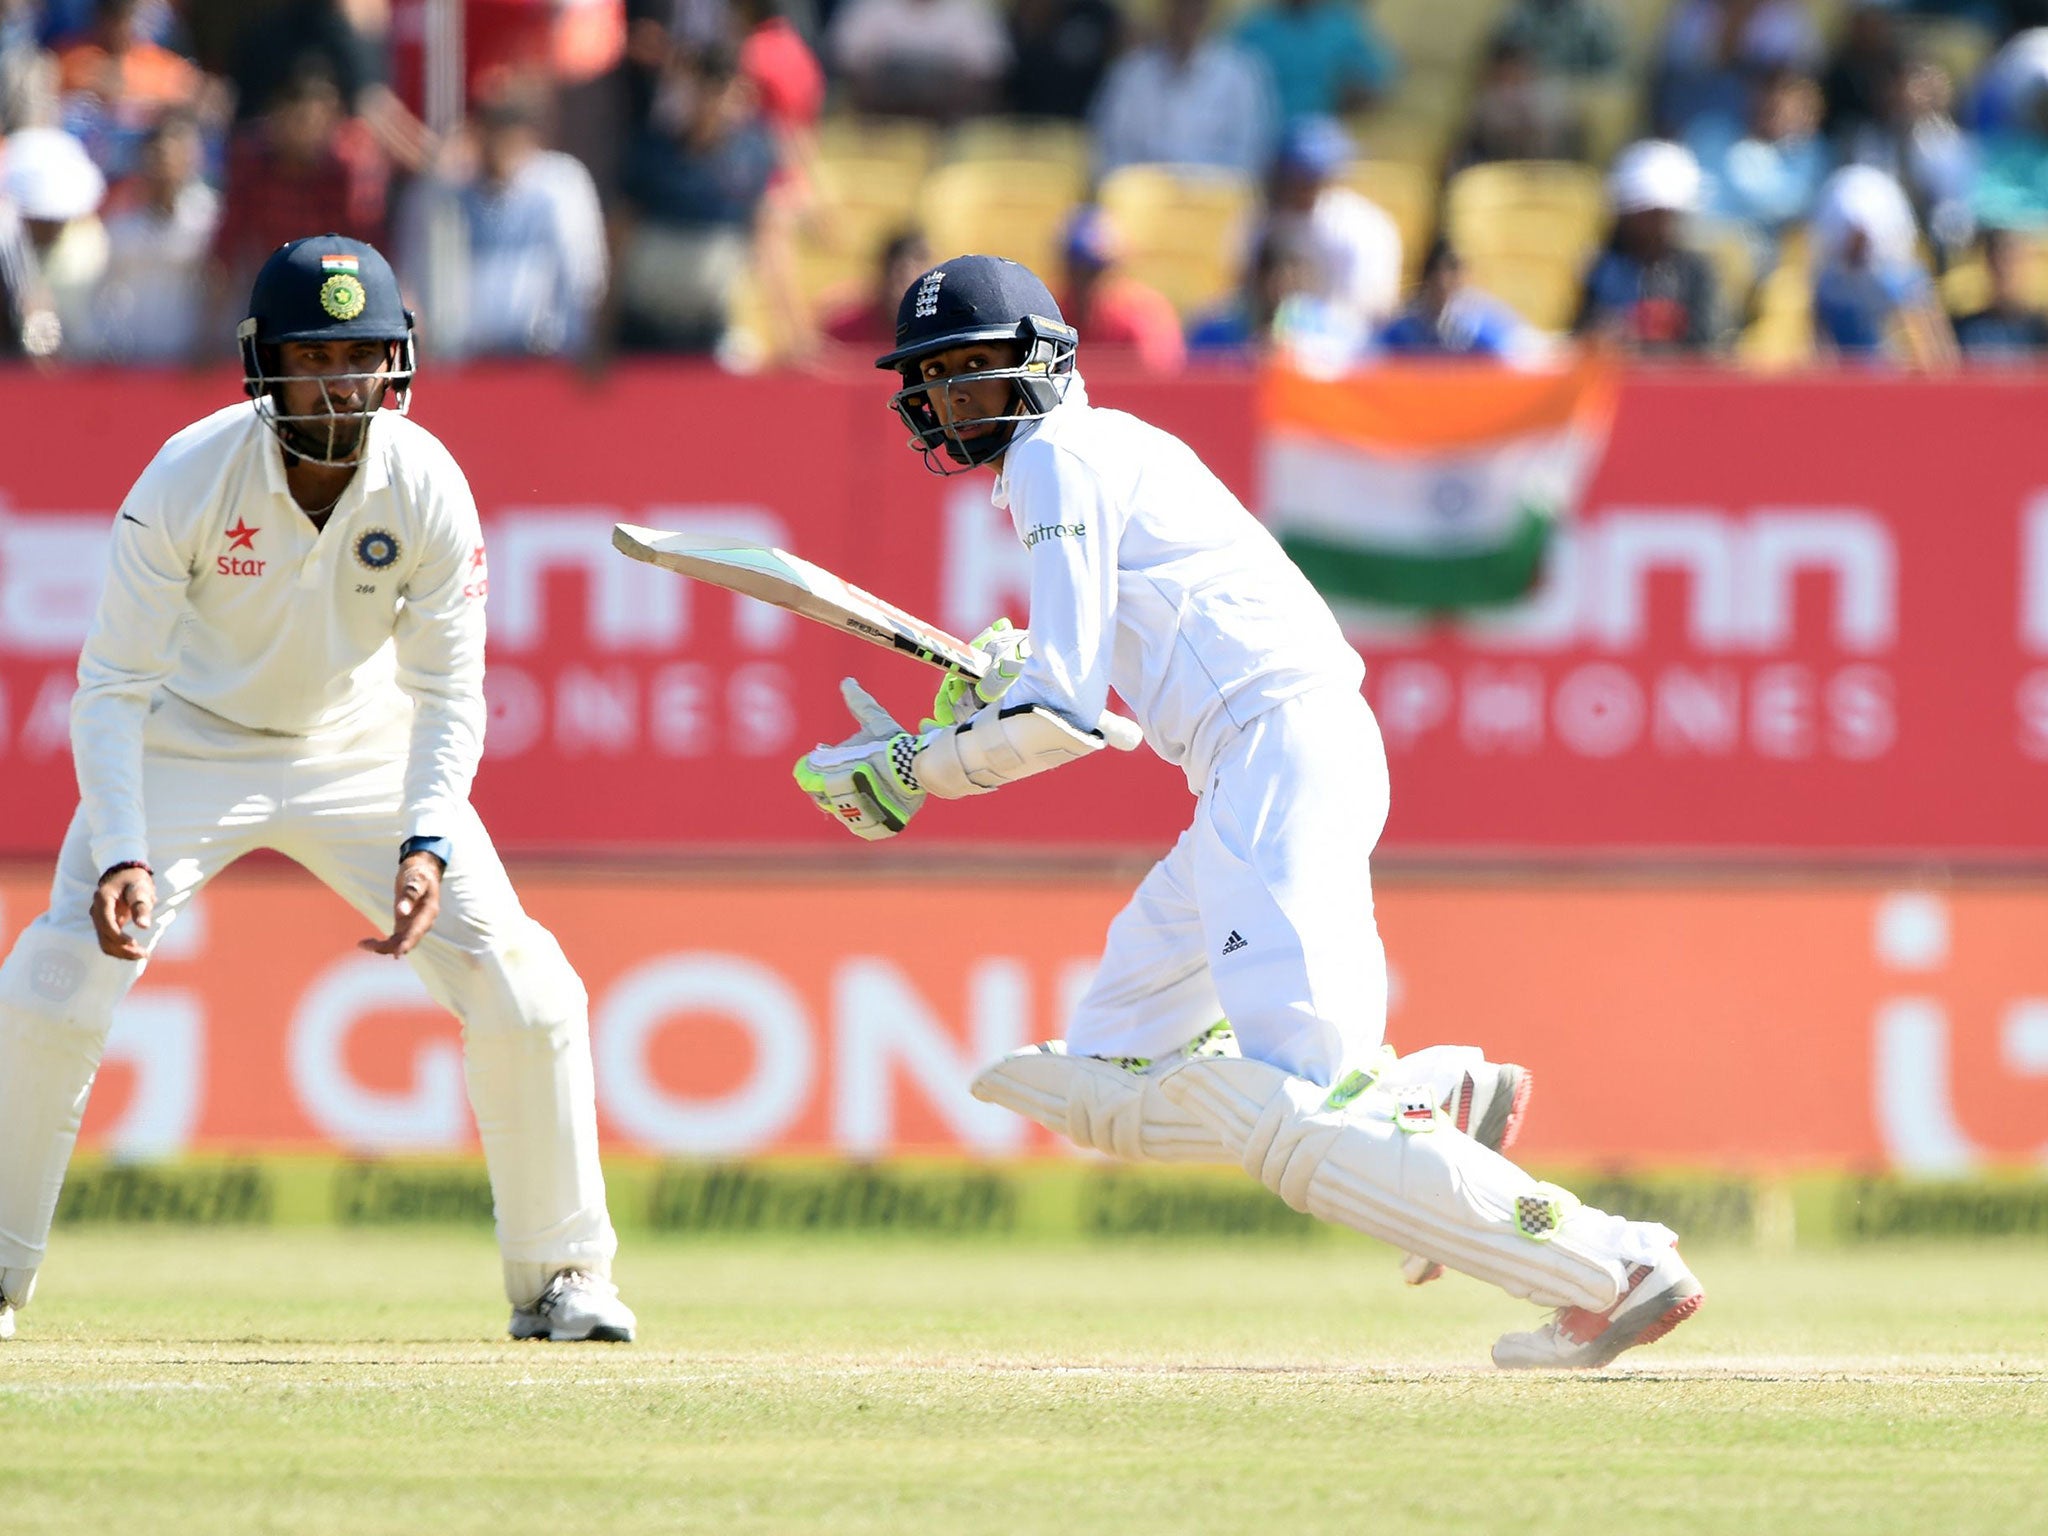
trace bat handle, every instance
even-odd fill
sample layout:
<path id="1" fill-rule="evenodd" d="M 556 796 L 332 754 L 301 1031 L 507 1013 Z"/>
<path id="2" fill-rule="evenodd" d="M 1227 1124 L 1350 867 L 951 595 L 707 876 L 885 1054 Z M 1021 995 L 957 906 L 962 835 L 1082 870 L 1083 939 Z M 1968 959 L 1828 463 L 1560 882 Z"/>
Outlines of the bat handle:
<path id="1" fill-rule="evenodd" d="M 1143 744 L 1143 733 L 1137 722 L 1125 716 L 1106 710 L 1099 719 L 1097 728 L 1111 748 L 1125 752 L 1134 751 Z"/>

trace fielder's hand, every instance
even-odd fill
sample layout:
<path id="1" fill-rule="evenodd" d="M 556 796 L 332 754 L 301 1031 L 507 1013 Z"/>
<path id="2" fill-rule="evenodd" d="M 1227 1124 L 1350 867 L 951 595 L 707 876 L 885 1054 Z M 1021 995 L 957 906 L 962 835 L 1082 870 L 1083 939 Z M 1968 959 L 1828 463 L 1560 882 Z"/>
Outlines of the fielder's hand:
<path id="1" fill-rule="evenodd" d="M 367 952 L 397 957 L 407 954 L 429 930 L 438 914 L 439 898 L 443 869 L 440 859 L 430 852 L 417 852 L 401 860 L 396 883 L 393 928 L 389 936 L 381 939 L 367 938 L 359 941 L 358 948 Z"/>
<path id="2" fill-rule="evenodd" d="M 946 728 L 962 723 L 985 706 L 1001 698 L 1018 677 L 1032 654 L 1028 629 L 1016 629 L 1007 617 L 999 618 L 975 636 L 970 645 L 988 658 L 988 669 L 978 681 L 958 674 L 951 674 L 941 683 L 933 703 L 929 724 Z"/>
<path id="3" fill-rule="evenodd" d="M 130 922 L 144 931 L 150 928 L 157 899 L 151 872 L 141 864 L 129 864 L 107 871 L 99 881 L 89 910 L 101 951 L 111 957 L 140 963 L 148 953 L 138 941 L 121 931 Z"/>
<path id="4" fill-rule="evenodd" d="M 880 840 L 900 833 L 927 798 L 910 771 L 918 741 L 851 677 L 841 683 L 842 698 L 862 728 L 838 746 L 821 745 L 800 759 L 792 770 L 797 783 L 826 814 L 865 840 Z"/>

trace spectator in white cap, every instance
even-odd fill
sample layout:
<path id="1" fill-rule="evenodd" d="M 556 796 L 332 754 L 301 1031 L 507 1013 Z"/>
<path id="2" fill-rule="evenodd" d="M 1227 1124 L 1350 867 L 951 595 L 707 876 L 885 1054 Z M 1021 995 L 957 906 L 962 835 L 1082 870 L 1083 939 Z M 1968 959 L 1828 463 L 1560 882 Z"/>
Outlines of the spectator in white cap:
<path id="1" fill-rule="evenodd" d="M 1615 160 L 1606 183 L 1613 219 L 1608 240 L 1586 273 L 1573 334 L 1605 340 L 1639 354 L 1689 354 L 1715 349 L 1725 339 L 1714 271 L 1708 260 L 1684 243 L 1686 219 L 1698 209 L 1703 179 L 1693 154 L 1677 143 L 1646 139 L 1626 147 Z"/>
<path id="2" fill-rule="evenodd" d="M 1890 359 L 1928 368 L 1951 367 L 1958 357 L 1955 336 L 1919 253 L 1917 227 L 1911 201 L 1897 180 L 1872 166 L 1842 167 L 1823 185 L 1810 230 L 1815 248 L 1814 317 L 1816 335 L 1840 357 L 1870 361 Z"/>
<path id="3" fill-rule="evenodd" d="M 5 287 L 11 346 L 30 356 L 47 357 L 59 352 L 67 332 L 82 334 L 108 257 L 107 236 L 96 215 L 105 192 L 104 178 L 78 139 L 56 128 L 28 128 L 7 138 L 0 162 L 0 287 Z"/>

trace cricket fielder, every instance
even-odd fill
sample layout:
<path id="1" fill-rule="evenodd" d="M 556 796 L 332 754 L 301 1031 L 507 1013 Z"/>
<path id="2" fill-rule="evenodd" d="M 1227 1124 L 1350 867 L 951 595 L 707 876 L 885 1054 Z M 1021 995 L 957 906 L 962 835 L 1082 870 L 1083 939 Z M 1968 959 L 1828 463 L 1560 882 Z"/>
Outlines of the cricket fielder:
<path id="1" fill-rule="evenodd" d="M 894 836 L 930 797 L 974 796 L 1089 755 L 1105 745 L 1096 728 L 1113 687 L 1197 797 L 1192 823 L 1110 926 L 1102 962 L 1064 1040 L 1013 1054 L 980 1074 L 973 1091 L 1090 1145 L 1127 1156 L 1228 1156 L 1298 1209 L 1344 1224 L 1556 1310 L 1540 1327 L 1501 1338 L 1492 1353 L 1500 1367 L 1593 1367 L 1663 1335 L 1699 1308 L 1703 1294 L 1666 1227 L 1605 1214 L 1530 1176 L 1443 1112 L 1451 1077 L 1474 1070 L 1478 1052 L 1445 1046 L 1393 1061 L 1382 1049 L 1387 973 L 1373 918 L 1368 862 L 1388 812 L 1388 774 L 1378 726 L 1359 692 L 1364 668 L 1324 602 L 1264 529 L 1181 441 L 1126 414 L 1091 407 L 1074 360 L 1079 339 L 1037 277 L 1011 261 L 965 255 L 926 272 L 902 297 L 894 349 L 877 361 L 904 381 L 891 401 L 933 469 L 996 468 L 993 495 L 1031 555 L 1030 634 L 994 628 L 980 639 L 992 662 L 980 684 L 947 683 L 924 730 L 905 731 L 850 678 L 842 688 L 860 731 L 799 761 L 796 778 L 825 812 L 864 838 Z M 1218 1048 L 1217 1019 L 1226 1018 L 1241 1054 Z"/>
<path id="2" fill-rule="evenodd" d="M 220 870 L 251 849 L 272 848 L 298 861 L 389 935 L 360 947 L 409 958 L 435 999 L 462 1020 L 467 1084 L 489 1169 L 514 1338 L 630 1341 L 636 1322 L 608 1279 L 615 1245 L 599 1163 L 585 991 L 553 937 L 524 912 L 468 796 L 482 748 L 486 564 L 477 510 L 461 470 L 437 439 L 405 417 L 415 370 L 412 322 L 388 263 L 372 246 L 328 234 L 285 244 L 263 265 L 238 334 L 249 398 L 172 436 L 136 482 L 115 522 L 109 574 L 80 660 L 71 736 L 81 800 L 60 852 L 49 909 L 21 934 L 0 970 L 0 1337 L 31 1298 L 66 1167 L 116 1007 L 183 906 Z"/>

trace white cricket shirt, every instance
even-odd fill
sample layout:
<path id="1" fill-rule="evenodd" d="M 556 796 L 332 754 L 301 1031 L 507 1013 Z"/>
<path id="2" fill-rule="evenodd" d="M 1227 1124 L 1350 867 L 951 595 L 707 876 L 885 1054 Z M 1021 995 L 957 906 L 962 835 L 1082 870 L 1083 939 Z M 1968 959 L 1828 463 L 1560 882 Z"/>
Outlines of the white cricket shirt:
<path id="1" fill-rule="evenodd" d="M 224 408 L 172 437 L 138 479 L 117 516 L 107 581 L 80 659 L 71 719 L 75 767 L 98 868 L 149 857 L 142 791 L 143 732 L 152 697 L 159 689 L 249 731 L 297 738 L 408 711 L 412 721 L 400 837 L 449 834 L 451 807 L 466 799 L 482 748 L 486 565 L 479 519 L 466 479 L 447 450 L 423 428 L 390 410 L 372 417 L 368 452 L 322 530 L 317 530 L 288 492 L 281 447 L 250 402 Z"/>
<path id="2" fill-rule="evenodd" d="M 1031 553 L 1030 658 L 999 707 L 1039 703 L 1089 729 L 1097 725 L 1112 686 L 1132 710 L 1153 750 L 1184 770 L 1197 794 L 1206 788 L 1214 755 L 1234 729 L 1284 700 L 1325 685 L 1358 690 L 1365 671 L 1326 603 L 1270 534 L 1181 440 L 1126 413 L 1090 407 L 1078 374 L 1055 410 L 1018 427 L 992 494 Z"/>

